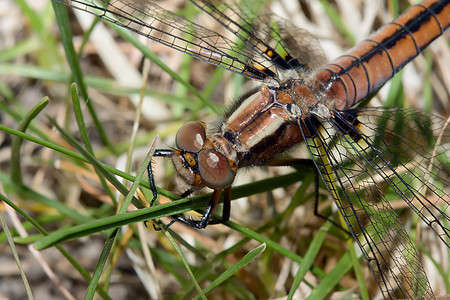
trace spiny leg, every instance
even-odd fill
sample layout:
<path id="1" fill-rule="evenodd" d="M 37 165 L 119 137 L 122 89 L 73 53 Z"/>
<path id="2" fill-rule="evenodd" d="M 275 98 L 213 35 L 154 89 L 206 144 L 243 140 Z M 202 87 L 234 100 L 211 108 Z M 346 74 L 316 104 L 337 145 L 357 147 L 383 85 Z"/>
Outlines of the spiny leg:
<path id="1" fill-rule="evenodd" d="M 150 161 L 147 167 L 148 174 L 149 178 L 149 182 L 153 197 L 150 203 L 150 207 L 152 207 L 157 198 L 158 194 L 157 188 L 154 179 L 154 175 L 151 164 L 152 164 L 152 161 Z M 173 155 L 175 151 L 171 150 L 161 149 L 156 149 L 153 155 L 155 158 L 155 156 L 162 157 L 169 157 Z"/>
<path id="2" fill-rule="evenodd" d="M 180 215 L 172 216 L 173 220 L 169 223 L 164 226 L 164 228 L 171 226 L 174 222 L 179 221 L 189 226 L 200 229 L 206 228 L 210 224 L 218 224 L 223 223 L 229 220 L 230 216 L 231 206 L 231 187 L 229 187 L 224 190 L 224 202 L 222 216 L 220 219 L 212 219 L 213 214 L 219 202 L 222 190 L 214 190 L 207 207 L 202 217 L 199 221 L 191 220 L 186 219 Z M 157 230 L 161 230 L 161 228 L 154 228 Z"/>
<path id="3" fill-rule="evenodd" d="M 224 198 L 223 207 L 222 216 L 219 220 L 212 219 L 211 218 L 207 224 L 218 224 L 223 223 L 229 220 L 230 216 L 231 206 L 231 186 L 224 190 Z"/>
<path id="4" fill-rule="evenodd" d="M 150 161 L 147 167 L 148 174 L 150 187 L 153 195 L 153 197 L 150 203 L 151 208 L 154 204 L 158 196 L 158 193 L 154 178 L 154 174 L 152 168 L 152 164 L 151 166 L 152 161 Z M 173 155 L 175 151 L 171 150 L 161 149 L 156 149 L 154 154 L 153 155 L 153 156 L 164 157 L 169 157 Z M 176 220 L 175 219 L 166 225 L 164 225 L 164 228 L 166 228 L 173 224 Z M 154 230 L 158 231 L 162 229 L 163 228 L 158 227 L 153 223 Z"/>
<path id="5" fill-rule="evenodd" d="M 213 220 L 213 222 L 210 222 L 211 218 L 220 199 L 221 194 L 222 190 L 214 190 L 209 202 L 202 217 L 199 221 L 185 219 L 185 218 L 178 215 L 174 216 L 171 216 L 175 219 L 169 223 L 170 225 L 164 227 L 166 227 L 166 228 L 175 222 L 175 221 L 179 221 L 189 226 L 196 228 L 201 229 L 205 228 L 208 224 L 213 224 L 220 223 Z M 229 214 L 229 207 L 228 209 L 228 216 Z M 225 207 L 224 209 L 224 214 L 225 212 Z"/>

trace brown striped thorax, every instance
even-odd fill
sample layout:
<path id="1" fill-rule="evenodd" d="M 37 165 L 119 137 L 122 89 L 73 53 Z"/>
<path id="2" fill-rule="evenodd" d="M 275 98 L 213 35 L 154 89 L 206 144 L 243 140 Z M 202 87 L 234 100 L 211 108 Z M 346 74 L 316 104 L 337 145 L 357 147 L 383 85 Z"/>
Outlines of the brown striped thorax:
<path id="1" fill-rule="evenodd" d="M 296 80 L 290 80 L 281 87 L 270 87 L 264 85 L 246 97 L 239 100 L 227 114 L 217 133 L 206 137 L 206 124 L 200 121 L 187 123 L 181 127 L 176 136 L 176 144 L 178 149 L 172 157 L 175 168 L 186 183 L 199 187 L 206 186 L 215 189 L 224 189 L 232 184 L 238 168 L 265 164 L 276 156 L 303 140 L 300 128 L 301 120 L 312 115 L 321 118 L 329 118 L 331 114 L 331 108 L 318 101 L 310 89 Z"/>

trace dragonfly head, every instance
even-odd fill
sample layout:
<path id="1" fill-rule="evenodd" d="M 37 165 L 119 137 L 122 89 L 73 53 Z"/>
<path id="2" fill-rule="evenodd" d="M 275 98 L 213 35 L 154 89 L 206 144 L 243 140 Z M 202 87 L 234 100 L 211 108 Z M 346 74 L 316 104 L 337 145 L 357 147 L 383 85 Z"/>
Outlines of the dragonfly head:
<path id="1" fill-rule="evenodd" d="M 176 137 L 176 143 L 177 149 L 172 156 L 172 161 L 177 172 L 182 178 L 187 183 L 194 186 L 201 187 L 205 186 L 217 190 L 225 189 L 230 186 L 234 180 L 236 173 L 236 167 L 232 160 L 228 159 L 225 155 L 217 150 L 213 143 L 206 136 L 206 124 L 200 121 L 193 121 L 185 124 L 178 130 Z"/>

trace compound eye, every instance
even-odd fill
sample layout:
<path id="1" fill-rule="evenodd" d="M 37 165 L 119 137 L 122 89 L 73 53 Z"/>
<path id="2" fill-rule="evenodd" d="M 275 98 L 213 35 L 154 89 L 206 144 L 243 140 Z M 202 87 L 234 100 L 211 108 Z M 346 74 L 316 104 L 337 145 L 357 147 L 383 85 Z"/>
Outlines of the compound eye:
<path id="1" fill-rule="evenodd" d="M 205 185 L 213 189 L 223 189 L 229 187 L 232 183 L 235 177 L 235 172 L 232 170 L 228 161 L 224 155 L 214 150 L 202 150 L 198 155 L 198 164 L 200 175 Z"/>
<path id="2" fill-rule="evenodd" d="M 206 127 L 205 123 L 198 121 L 199 122 L 192 121 L 184 124 L 178 131 L 176 137 L 176 146 L 180 149 L 186 150 L 186 151 L 195 153 L 199 152 L 202 148 L 206 137 Z"/>

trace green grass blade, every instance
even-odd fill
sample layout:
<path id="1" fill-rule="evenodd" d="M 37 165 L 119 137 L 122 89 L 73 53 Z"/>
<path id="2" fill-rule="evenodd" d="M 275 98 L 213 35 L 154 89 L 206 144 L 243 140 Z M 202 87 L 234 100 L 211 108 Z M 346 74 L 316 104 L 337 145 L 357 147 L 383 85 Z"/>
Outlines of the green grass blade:
<path id="1" fill-rule="evenodd" d="M 243 234 L 249 238 L 257 241 L 261 243 L 266 243 L 267 247 L 272 249 L 284 256 L 300 264 L 303 262 L 303 258 L 297 254 L 289 250 L 277 243 L 245 227 L 229 221 L 224 225 L 226 225 L 234 230 Z M 316 267 L 312 267 L 311 271 L 319 277 L 323 277 L 327 274 L 324 271 Z"/>
<path id="2" fill-rule="evenodd" d="M 204 289 L 203 292 L 205 295 L 221 284 L 229 278 L 234 274 L 246 266 L 258 256 L 263 252 L 265 251 L 266 247 L 264 243 L 252 250 L 248 253 L 239 261 L 231 267 L 229 268 L 212 282 L 209 286 Z M 196 297 L 197 300 L 200 297 Z"/>
<path id="3" fill-rule="evenodd" d="M 58 230 L 53 232 L 47 236 L 36 242 L 36 249 L 44 249 L 61 242 L 68 240 L 76 239 L 106 230 L 122 226 L 168 216 L 189 211 L 193 209 L 198 209 L 205 206 L 206 202 L 201 202 L 194 204 L 190 200 L 161 204 L 157 206 L 150 207 L 137 210 L 96 220 L 68 228 Z"/>
<path id="4" fill-rule="evenodd" d="M 20 262 L 20 259 L 12 237 L 10 233 L 9 229 L 1 211 L 0 212 L 0 221 L 2 225 L 4 233 L 6 234 L 7 240 L 13 255 L 23 282 L 27 293 L 28 299 L 34 299 L 28 280 Z M 0 192 L 0 197 L 4 198 L 4 197 Z"/>
<path id="5" fill-rule="evenodd" d="M 152 158 L 153 154 L 155 150 L 155 147 L 158 142 L 158 136 L 153 142 L 148 153 L 147 154 L 145 159 L 143 163 L 136 176 L 135 180 L 132 185 L 127 195 L 126 196 L 122 206 L 120 208 L 118 214 L 122 214 L 126 212 L 133 199 L 133 196 L 135 193 L 143 176 L 147 170 L 147 166 L 148 166 Z"/>
<path id="6" fill-rule="evenodd" d="M 106 169 L 91 153 L 84 149 L 81 144 L 80 144 L 68 133 L 61 127 L 57 124 L 55 120 L 49 118 L 51 123 L 58 129 L 66 141 L 68 142 L 84 156 L 94 168 L 100 172 L 103 177 L 107 180 L 123 195 L 127 195 L 128 191 L 126 187 L 119 182 L 117 178 Z M 133 203 L 136 207 L 141 208 L 143 207 L 141 203 L 133 196 Z"/>
<path id="7" fill-rule="evenodd" d="M 90 141 L 88 135 L 81 107 L 76 84 L 72 84 L 70 89 L 72 98 L 73 109 L 75 117 L 76 122 L 77 122 L 80 135 L 83 142 L 87 151 L 95 157 L 95 155 Z M 99 172 L 96 168 L 95 170 L 100 180 L 103 187 L 115 205 L 117 205 L 116 197 L 109 187 L 105 179 Z"/>
<path id="8" fill-rule="evenodd" d="M 18 136 L 13 136 L 11 150 L 11 177 L 12 181 L 19 185 L 23 185 L 22 179 L 21 166 L 21 159 L 20 155 L 21 151 L 20 150 L 23 140 L 24 139 Z M 33 108 L 25 117 L 19 124 L 18 129 L 20 131 L 25 132 L 33 119 L 47 106 L 50 101 L 48 97 L 44 97 L 37 105 L 33 107 Z"/>
<path id="9" fill-rule="evenodd" d="M 362 272 L 360 262 L 356 254 L 356 252 L 354 246 L 354 240 L 351 238 L 347 240 L 348 249 L 348 253 L 350 254 L 353 266 L 353 269 L 356 275 L 357 281 L 360 288 L 361 298 L 365 300 L 371 299 L 370 298 L 369 293 L 367 289 L 364 276 Z M 345 222 L 341 222 L 342 225 Z"/>
<path id="10" fill-rule="evenodd" d="M 87 91 L 84 81 L 83 76 L 79 62 L 78 56 L 74 48 L 72 40 L 72 34 L 66 6 L 63 5 L 54 1 L 51 1 L 54 9 L 57 21 L 61 36 L 61 40 L 65 50 L 67 59 L 76 83 L 80 90 L 82 98 L 86 101 L 86 104 L 96 127 L 105 145 L 114 153 L 115 153 L 113 145 L 110 141 L 96 113 L 91 101 L 87 101 L 89 97 Z"/>
<path id="11" fill-rule="evenodd" d="M 109 24 L 113 27 L 120 36 L 125 39 L 133 45 L 144 54 L 145 58 L 146 57 L 163 69 L 163 71 L 167 73 L 174 79 L 179 82 L 183 85 L 194 95 L 207 107 L 217 114 L 220 114 L 220 112 L 215 105 L 212 104 L 206 99 L 188 82 L 181 77 L 178 73 L 173 71 L 167 66 L 164 63 L 158 56 L 148 49 L 148 47 L 140 42 L 136 36 L 128 31 L 115 25 Z"/>
<path id="12" fill-rule="evenodd" d="M 199 298 L 206 300 L 206 297 L 198 283 L 186 259 L 183 253 L 178 245 L 169 232 L 163 229 L 163 230 L 165 234 L 178 254 L 184 266 L 184 267 L 188 273 L 196 289 L 199 294 Z"/>
<path id="13" fill-rule="evenodd" d="M 39 231 L 42 235 L 47 236 L 48 234 L 46 230 L 34 219 L 31 217 L 24 211 L 13 202 L 8 199 L 2 194 L 0 192 L 0 200 L 2 201 L 12 208 L 18 213 L 22 216 Z M 91 277 L 89 273 L 79 264 L 77 260 L 73 257 L 60 245 L 56 244 L 55 246 L 57 250 L 59 250 L 62 255 L 68 260 L 86 281 L 90 281 Z M 98 291 L 101 296 L 105 299 L 110 299 L 106 292 L 100 287 L 98 287 Z"/>
<path id="14" fill-rule="evenodd" d="M 84 299 L 93 299 L 95 292 L 98 288 L 98 282 L 101 276 L 104 267 L 107 261 L 112 248 L 115 242 L 116 237 L 118 232 L 118 227 L 109 234 L 101 253 L 93 274 L 92 278 L 90 282 L 87 290 Z"/>
<path id="15" fill-rule="evenodd" d="M 320 0 L 320 2 L 322 5 L 328 17 L 339 30 L 351 44 L 351 45 L 355 45 L 356 43 L 355 38 L 354 38 L 352 33 L 350 32 L 345 24 L 341 18 L 341 16 L 333 7 L 328 1 Z"/>
<path id="16" fill-rule="evenodd" d="M 81 214 L 77 211 L 73 209 L 62 203 L 56 199 L 50 198 L 40 193 L 35 192 L 35 191 L 27 186 L 21 185 L 16 184 L 6 173 L 0 172 L 0 182 L 2 182 L 4 186 L 20 195 L 24 198 L 31 199 L 36 202 L 55 209 L 61 214 L 71 219 L 75 222 L 81 223 L 86 222 L 93 220 L 93 219 L 87 216 Z"/>
<path id="17" fill-rule="evenodd" d="M 78 238 L 109 229 L 138 222 L 160 218 L 176 214 L 180 214 L 189 211 L 201 209 L 205 207 L 209 201 L 210 194 L 188 199 L 182 199 L 174 202 L 161 204 L 151 207 L 143 208 L 136 211 L 127 212 L 120 215 L 107 217 L 69 228 L 59 230 L 52 233 L 36 243 L 36 247 L 40 249 L 46 248 L 63 241 Z M 262 243 L 266 242 L 268 246 L 274 246 L 275 243 L 252 231 L 243 229 L 243 227 L 233 223 L 227 223 L 233 228 L 236 226 L 251 238 L 255 238 Z M 263 180 L 257 183 L 247 184 L 235 188 L 240 195 L 251 195 L 252 186 L 265 185 L 266 181 Z M 288 255 L 292 259 L 298 262 L 302 261 L 300 257 L 284 248 L 277 249 L 277 251 L 284 255 Z M 323 271 L 316 269 L 318 275 L 324 275 Z M 287 180 L 282 180 L 281 184 L 285 184 Z M 285 175 L 280 177 L 286 179 Z M 290 174 L 296 175 L 297 172 Z"/>
<path id="18" fill-rule="evenodd" d="M 301 264 L 296 274 L 290 290 L 288 295 L 288 299 L 293 299 L 294 294 L 300 284 L 304 279 L 304 277 L 313 264 L 321 248 L 326 235 L 328 231 L 332 225 L 331 222 L 326 222 L 320 229 L 314 237 L 310 244 Z"/>
<path id="19" fill-rule="evenodd" d="M 307 299 L 309 300 L 318 299 L 324 299 L 339 282 L 352 268 L 352 264 L 350 255 L 347 251 L 344 256 L 341 258 L 332 271 L 330 271 L 314 289 Z"/>

